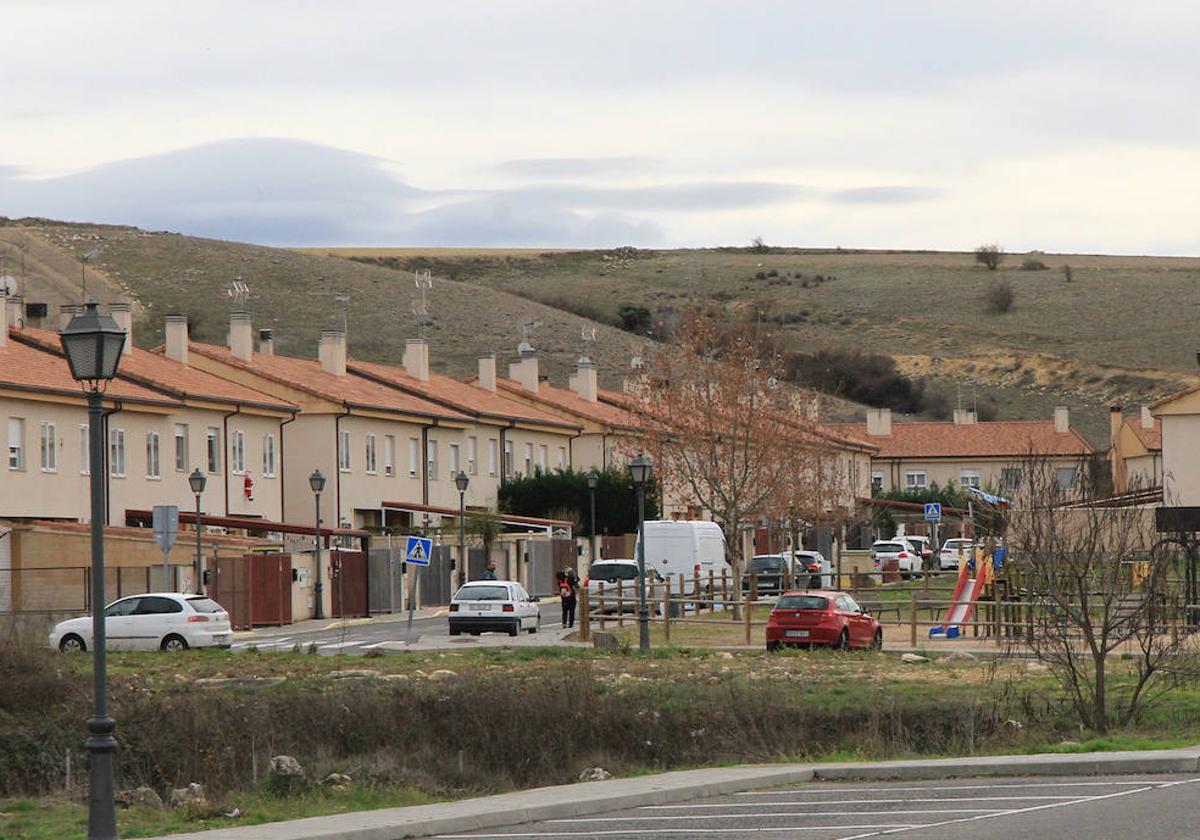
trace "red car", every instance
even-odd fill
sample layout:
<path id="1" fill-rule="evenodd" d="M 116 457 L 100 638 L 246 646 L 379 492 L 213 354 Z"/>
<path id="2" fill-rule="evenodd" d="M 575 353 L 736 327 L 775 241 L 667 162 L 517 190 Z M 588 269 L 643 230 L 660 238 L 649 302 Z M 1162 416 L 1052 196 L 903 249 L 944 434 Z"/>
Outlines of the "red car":
<path id="1" fill-rule="evenodd" d="M 881 649 L 883 634 L 880 622 L 872 616 L 847 593 L 830 591 L 784 592 L 770 614 L 766 630 L 767 651 L 777 650 L 785 645 L 798 645 L 808 647 L 817 645 L 830 646 L 838 649 L 859 648 Z"/>

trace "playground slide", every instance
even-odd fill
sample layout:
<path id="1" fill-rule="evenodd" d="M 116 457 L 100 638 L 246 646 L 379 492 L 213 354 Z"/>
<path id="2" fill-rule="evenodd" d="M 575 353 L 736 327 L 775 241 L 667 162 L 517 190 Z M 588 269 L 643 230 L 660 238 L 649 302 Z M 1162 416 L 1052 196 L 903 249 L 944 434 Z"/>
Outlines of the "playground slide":
<path id="1" fill-rule="evenodd" d="M 960 634 L 961 625 L 970 620 L 973 615 L 976 603 L 982 593 L 983 588 L 989 580 L 993 563 L 983 561 L 981 551 L 976 560 L 977 573 L 974 579 L 969 578 L 968 564 L 961 563 L 958 580 L 943 624 L 930 629 L 928 638 L 957 638 Z"/>

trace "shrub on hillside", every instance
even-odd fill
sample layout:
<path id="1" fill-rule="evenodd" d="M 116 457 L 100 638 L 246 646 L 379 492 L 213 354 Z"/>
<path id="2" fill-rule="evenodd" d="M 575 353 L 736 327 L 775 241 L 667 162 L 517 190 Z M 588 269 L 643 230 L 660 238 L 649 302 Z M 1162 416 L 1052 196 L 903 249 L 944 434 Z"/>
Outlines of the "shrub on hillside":
<path id="1" fill-rule="evenodd" d="M 1020 267 L 1022 271 L 1040 271 L 1047 270 L 1048 266 L 1040 260 L 1035 258 L 1025 258 L 1022 262 Z"/>
<path id="2" fill-rule="evenodd" d="M 1006 280 L 997 280 L 988 287 L 984 294 L 984 300 L 988 311 L 997 314 L 1001 314 L 1009 312 L 1015 303 L 1016 291 L 1012 284 Z"/>
<path id="3" fill-rule="evenodd" d="M 653 318 L 649 309 L 641 305 L 625 303 L 619 305 L 617 311 L 618 326 L 623 330 L 643 335 L 649 332 L 653 325 Z"/>
<path id="4" fill-rule="evenodd" d="M 888 356 L 843 350 L 822 350 L 812 354 L 792 353 L 784 357 L 785 370 L 791 380 L 825 392 L 876 407 L 885 407 L 904 412 L 917 412 L 922 410 L 923 387 L 897 371 L 894 359 Z"/>

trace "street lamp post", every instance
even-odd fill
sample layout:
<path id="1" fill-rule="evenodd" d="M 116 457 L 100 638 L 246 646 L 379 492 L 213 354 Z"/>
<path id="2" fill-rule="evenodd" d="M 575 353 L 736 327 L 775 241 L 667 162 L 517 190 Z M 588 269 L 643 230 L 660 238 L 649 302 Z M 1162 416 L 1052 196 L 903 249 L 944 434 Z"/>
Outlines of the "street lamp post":
<path id="1" fill-rule="evenodd" d="M 459 519 L 460 529 L 459 551 L 460 567 L 458 571 L 458 584 L 460 588 L 464 582 L 467 562 L 465 550 L 465 493 L 469 485 L 469 478 L 465 472 L 461 471 L 455 476 L 455 483 L 460 495 L 460 515 Z"/>
<path id="2" fill-rule="evenodd" d="M 327 481 L 318 468 L 309 477 L 310 486 L 314 494 L 316 522 L 315 529 L 315 579 L 314 592 L 315 596 L 314 619 L 323 619 L 323 594 L 320 497 Z"/>
<path id="3" fill-rule="evenodd" d="M 639 648 L 643 651 L 650 650 L 649 619 L 646 598 L 645 547 L 645 488 L 651 477 L 652 463 L 645 455 L 640 454 L 628 463 L 629 474 L 637 492 L 638 508 L 638 549 L 637 553 L 638 575 Z"/>
<path id="4" fill-rule="evenodd" d="M 589 555 L 589 564 L 594 562 L 598 559 L 596 555 L 596 522 L 595 501 L 596 491 L 599 481 L 599 475 L 593 467 L 586 475 L 586 485 L 589 491 L 590 503 L 590 532 Z"/>
<path id="5" fill-rule="evenodd" d="M 195 592 L 200 595 L 204 594 L 203 579 L 202 543 L 201 541 L 202 525 L 201 497 L 206 485 L 206 475 L 198 468 L 194 468 L 188 479 L 191 489 L 195 497 L 195 521 L 196 541 L 195 564 Z"/>
<path id="6" fill-rule="evenodd" d="M 94 710 L 86 725 L 89 735 L 85 743 L 89 756 L 89 789 L 88 838 L 92 840 L 114 840 L 118 837 L 115 812 L 113 758 L 117 745 L 114 737 L 115 721 L 108 715 L 106 684 L 106 646 L 103 527 L 104 523 L 103 391 L 115 375 L 127 336 L 109 315 L 100 315 L 96 302 L 88 302 L 82 314 L 75 315 L 59 336 L 73 378 L 82 383 L 87 390 L 88 419 L 91 553 L 91 596 L 93 635 Z"/>

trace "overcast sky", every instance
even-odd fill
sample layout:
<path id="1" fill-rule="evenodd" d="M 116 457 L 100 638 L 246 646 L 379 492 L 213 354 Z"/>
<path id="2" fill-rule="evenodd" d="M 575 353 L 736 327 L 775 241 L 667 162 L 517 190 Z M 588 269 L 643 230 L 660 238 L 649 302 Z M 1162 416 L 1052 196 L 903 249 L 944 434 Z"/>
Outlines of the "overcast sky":
<path id="1" fill-rule="evenodd" d="M 667 2 L 488 0 L 476 2 L 160 2 L 0 0 L 0 216 L 36 215 L 130 224 L 269 244 L 571 246 L 747 244 L 752 236 L 787 245 L 966 249 L 991 240 L 1011 249 L 1200 254 L 1200 49 L 1200 7 L 1184 2 L 889 2 Z"/>

